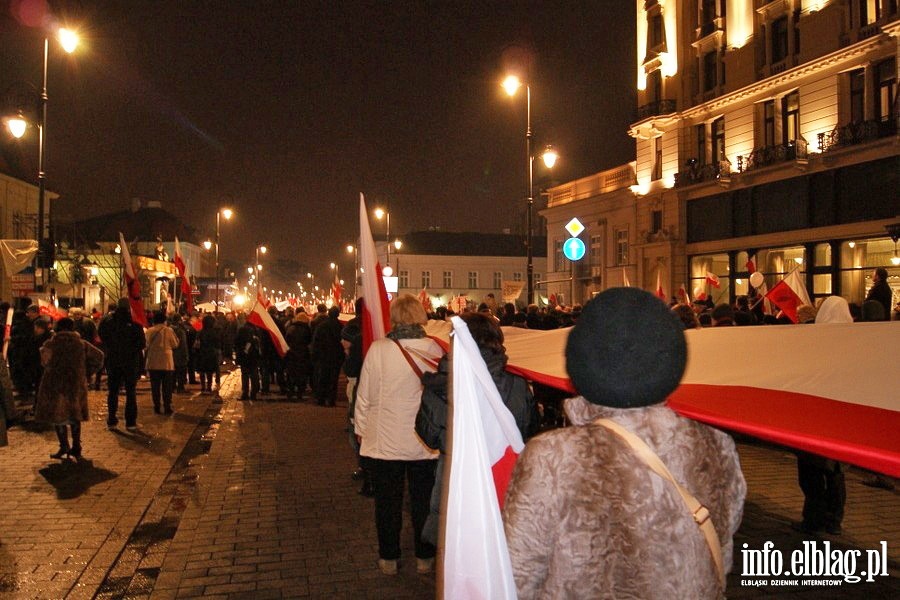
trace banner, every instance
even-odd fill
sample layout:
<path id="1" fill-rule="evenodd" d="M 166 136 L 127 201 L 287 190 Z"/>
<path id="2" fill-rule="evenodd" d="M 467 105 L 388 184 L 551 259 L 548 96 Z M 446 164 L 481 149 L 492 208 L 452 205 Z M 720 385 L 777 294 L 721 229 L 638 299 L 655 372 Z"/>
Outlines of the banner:
<path id="1" fill-rule="evenodd" d="M 35 240 L 28 240 L 12 239 L 10 240 L 0 240 L 0 254 L 2 254 L 2 258 L 6 275 L 11 276 L 17 274 L 30 265 L 38 250 L 38 242 Z"/>
<path id="2" fill-rule="evenodd" d="M 524 287 L 524 282 L 520 281 L 515 281 L 503 280 L 502 285 L 501 295 L 503 303 L 514 303 L 519 297 Z"/>

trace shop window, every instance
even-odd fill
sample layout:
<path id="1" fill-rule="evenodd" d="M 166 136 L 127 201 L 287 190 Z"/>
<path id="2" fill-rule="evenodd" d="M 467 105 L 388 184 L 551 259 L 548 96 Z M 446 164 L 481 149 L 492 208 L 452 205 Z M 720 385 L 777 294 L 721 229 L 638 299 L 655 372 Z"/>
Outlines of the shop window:
<path id="1" fill-rule="evenodd" d="M 728 253 L 695 256 L 691 257 L 689 262 L 690 266 L 689 292 L 695 300 L 700 294 L 704 294 L 717 303 L 728 300 L 727 295 L 730 283 L 729 260 Z M 713 287 L 707 280 L 707 273 L 714 273 L 719 278 L 719 288 Z"/>
<path id="2" fill-rule="evenodd" d="M 850 302 L 862 304 L 870 287 L 873 283 L 871 277 L 875 268 L 884 266 L 888 271 L 888 282 L 893 292 L 893 304 L 900 302 L 900 265 L 894 265 L 892 261 L 894 249 L 894 244 L 890 238 L 875 238 L 871 239 L 844 241 L 840 247 L 840 294 Z"/>

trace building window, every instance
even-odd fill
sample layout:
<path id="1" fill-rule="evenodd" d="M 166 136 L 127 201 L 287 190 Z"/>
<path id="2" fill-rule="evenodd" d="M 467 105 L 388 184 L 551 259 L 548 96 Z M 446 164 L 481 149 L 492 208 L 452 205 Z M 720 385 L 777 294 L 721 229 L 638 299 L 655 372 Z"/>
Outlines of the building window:
<path id="1" fill-rule="evenodd" d="M 512 278 L 514 282 L 519 282 L 523 281 L 523 277 L 521 272 L 513 272 L 513 276 Z"/>
<path id="2" fill-rule="evenodd" d="M 542 274 L 540 272 L 534 271 L 533 274 L 534 281 L 534 285 L 537 286 L 541 283 L 542 278 Z"/>
<path id="3" fill-rule="evenodd" d="M 770 100 L 763 103 L 763 147 L 770 147 L 775 145 L 775 100 Z"/>
<path id="4" fill-rule="evenodd" d="M 891 121 L 894 117 L 894 103 L 897 93 L 896 62 L 896 58 L 892 58 L 876 65 L 874 70 L 876 79 L 875 102 L 875 118 L 881 121 Z"/>
<path id="5" fill-rule="evenodd" d="M 713 50 L 703 55 L 703 72 L 704 76 L 703 85 L 703 91 L 710 91 L 715 88 L 718 68 L 717 51 Z"/>
<path id="6" fill-rule="evenodd" d="M 409 270 L 400 270 L 398 273 L 398 284 L 399 288 L 409 288 Z"/>
<path id="7" fill-rule="evenodd" d="M 502 272 L 493 272 L 493 289 L 502 289 Z"/>
<path id="8" fill-rule="evenodd" d="M 647 88 L 649 96 L 648 95 L 648 100 L 651 104 L 659 102 L 662 98 L 662 77 L 660 69 L 657 69 L 648 74 L 647 78 L 648 82 Z M 657 107 L 655 110 L 661 107 Z"/>
<path id="9" fill-rule="evenodd" d="M 713 163 L 718 165 L 720 162 L 725 160 L 725 136 L 724 117 L 720 117 L 712 122 L 711 128 L 712 146 L 712 159 Z"/>
<path id="10" fill-rule="evenodd" d="M 628 230 L 626 229 L 616 230 L 616 265 L 620 266 L 628 264 Z"/>
<path id="11" fill-rule="evenodd" d="M 798 140 L 800 136 L 799 127 L 799 93 L 794 91 L 782 98 L 782 125 L 783 143 L 787 144 Z"/>
<path id="12" fill-rule="evenodd" d="M 468 271 L 468 287 L 471 289 L 478 289 L 478 273 L 474 271 Z"/>
<path id="13" fill-rule="evenodd" d="M 864 101 L 865 79 L 865 73 L 864 69 L 858 69 L 849 73 L 850 103 L 849 101 L 850 117 L 850 123 L 858 123 L 865 120 L 865 106 Z"/>
<path id="14" fill-rule="evenodd" d="M 424 289 L 431 287 L 431 270 L 427 271 L 421 271 L 421 287 Z"/>
<path id="15" fill-rule="evenodd" d="M 663 219 L 663 215 L 662 210 L 653 210 L 651 213 L 651 221 L 650 234 L 656 234 L 660 232 L 662 228 Z"/>
<path id="16" fill-rule="evenodd" d="M 653 139 L 654 147 L 654 163 L 651 178 L 653 180 L 658 180 L 662 178 L 662 163 L 663 157 L 662 140 L 662 136 L 658 136 Z"/>
<path id="17" fill-rule="evenodd" d="M 591 266 L 600 266 L 602 263 L 602 235 L 590 235 L 590 262 Z"/>
<path id="18" fill-rule="evenodd" d="M 649 41 L 648 45 L 651 50 L 663 45 L 665 41 L 662 15 L 658 13 L 649 17 L 649 28 L 648 26 Z"/>
<path id="19" fill-rule="evenodd" d="M 443 271 L 443 288 L 448 289 L 453 288 L 452 279 L 452 271 Z"/>
<path id="20" fill-rule="evenodd" d="M 718 0 L 702 0 L 701 7 L 701 25 L 712 23 L 717 16 L 716 11 L 716 5 Z"/>
<path id="21" fill-rule="evenodd" d="M 696 157 L 699 165 L 701 166 L 707 163 L 706 132 L 706 124 L 703 123 L 695 127 L 696 145 Z"/>
<path id="22" fill-rule="evenodd" d="M 563 240 L 559 239 L 554 239 L 554 271 L 564 271 Z"/>
<path id="23" fill-rule="evenodd" d="M 788 18 L 786 15 L 772 22 L 771 27 L 771 59 L 773 64 L 783 61 L 788 56 Z"/>

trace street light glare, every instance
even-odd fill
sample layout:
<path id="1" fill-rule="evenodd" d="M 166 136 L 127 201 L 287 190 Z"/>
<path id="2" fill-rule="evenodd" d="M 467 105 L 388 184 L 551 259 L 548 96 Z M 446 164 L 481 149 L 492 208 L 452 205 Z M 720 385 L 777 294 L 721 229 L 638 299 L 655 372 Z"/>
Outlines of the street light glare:
<path id="1" fill-rule="evenodd" d="M 254 270 L 253 267 L 247 267 L 247 270 L 248 274 L 253 274 Z"/>
<path id="2" fill-rule="evenodd" d="M 23 137 L 27 127 L 27 121 L 23 118 L 18 116 L 9 118 L 6 121 L 8 129 L 13 136 L 18 139 Z"/>
<path id="3" fill-rule="evenodd" d="M 265 254 L 266 254 L 267 250 L 267 246 L 263 245 L 259 247 L 259 249 L 260 253 Z"/>
<path id="4" fill-rule="evenodd" d="M 393 244 L 396 250 L 400 250 L 402 246 L 402 242 L 400 239 L 396 239 Z"/>
<path id="5" fill-rule="evenodd" d="M 558 153 L 551 146 L 547 146 L 542 156 L 543 161 L 547 168 L 553 168 L 557 161 L 559 157 Z"/>
<path id="6" fill-rule="evenodd" d="M 222 209 L 221 213 L 222 215 L 226 220 L 230 220 L 234 213 L 233 213 L 232 209 L 228 208 L 224 208 L 226 209 Z"/>
<path id="7" fill-rule="evenodd" d="M 352 245 L 347 245 L 346 249 L 348 253 L 352 253 L 354 250 L 354 246 Z"/>
<path id="8" fill-rule="evenodd" d="M 259 271 L 263 270 L 263 265 L 259 264 L 257 266 L 257 271 Z"/>
<path id="9" fill-rule="evenodd" d="M 210 250 L 211 249 L 213 244 L 212 244 L 211 240 L 205 240 L 203 243 L 203 245 L 206 250 Z"/>
<path id="10" fill-rule="evenodd" d="M 510 75 L 505 78 L 501 85 L 506 91 L 509 96 L 514 96 L 522 84 L 520 80 L 516 75 Z"/>
<path id="11" fill-rule="evenodd" d="M 384 217 L 386 213 L 387 212 L 380 208 L 377 208 L 374 212 L 376 218 L 380 220 Z"/>
<path id="12" fill-rule="evenodd" d="M 330 268 L 333 269 L 335 269 L 336 265 L 334 262 L 331 262 L 330 264 Z"/>
<path id="13" fill-rule="evenodd" d="M 79 36 L 74 31 L 64 28 L 60 28 L 58 31 L 58 39 L 65 52 L 71 54 L 77 48 L 79 41 Z"/>

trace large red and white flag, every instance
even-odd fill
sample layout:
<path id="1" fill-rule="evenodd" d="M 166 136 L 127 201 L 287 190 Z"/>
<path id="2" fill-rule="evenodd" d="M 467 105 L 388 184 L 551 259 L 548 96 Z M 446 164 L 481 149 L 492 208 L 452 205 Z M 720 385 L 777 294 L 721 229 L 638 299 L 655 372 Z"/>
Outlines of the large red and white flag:
<path id="1" fill-rule="evenodd" d="M 514 418 L 504 404 L 474 340 L 461 318 L 454 316 L 452 322 L 455 333 L 452 354 L 452 419 L 449 432 L 450 473 L 446 490 L 446 518 L 442 534 L 444 541 L 443 572 L 443 597 L 457 599 L 516 599 L 516 589 L 500 510 L 515 462 L 524 445 Z"/>
<path id="2" fill-rule="evenodd" d="M 719 289 L 720 287 L 720 283 L 719 279 L 717 275 L 711 272 L 707 271 L 706 276 L 706 282 L 714 288 Z"/>
<path id="3" fill-rule="evenodd" d="M 126 291 L 130 305 L 133 320 L 144 327 L 149 327 L 141 297 L 141 293 L 140 282 L 138 278 L 126 243 L 123 234 L 119 231 L 121 253 L 124 266 L 124 275 L 126 286 Z"/>
<path id="4" fill-rule="evenodd" d="M 181 249 L 179 241 L 176 235 L 174 243 L 174 251 L 175 255 L 174 260 L 175 265 L 181 279 L 181 284 L 180 288 L 185 304 L 187 313 L 190 315 L 193 310 L 193 300 L 190 279 Z"/>
<path id="5" fill-rule="evenodd" d="M 797 308 L 802 305 L 807 305 L 811 304 L 805 285 L 800 276 L 800 270 L 797 268 L 792 271 L 779 282 L 766 294 L 766 298 L 779 307 L 783 313 L 795 323 L 799 322 Z"/>
<path id="6" fill-rule="evenodd" d="M 661 269 L 657 269 L 657 282 L 656 286 L 655 295 L 659 298 L 664 302 L 667 302 L 668 298 L 662 284 L 661 277 Z"/>
<path id="7" fill-rule="evenodd" d="M 367 351 L 370 345 L 375 341 L 383 338 L 390 329 L 389 310 L 389 302 L 382 275 L 382 267 L 378 261 L 363 194 L 360 192 L 360 225 L 359 258 L 363 303 L 362 327 L 363 339 L 363 356 Z"/>
<path id="8" fill-rule="evenodd" d="M 266 306 L 269 302 L 259 293 L 257 299 L 247 317 L 247 321 L 267 332 L 271 339 L 279 356 L 284 357 L 289 349 L 289 347 L 280 330 L 271 316 L 268 312 Z"/>

